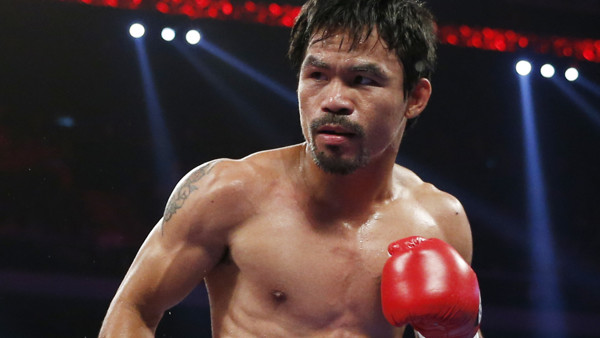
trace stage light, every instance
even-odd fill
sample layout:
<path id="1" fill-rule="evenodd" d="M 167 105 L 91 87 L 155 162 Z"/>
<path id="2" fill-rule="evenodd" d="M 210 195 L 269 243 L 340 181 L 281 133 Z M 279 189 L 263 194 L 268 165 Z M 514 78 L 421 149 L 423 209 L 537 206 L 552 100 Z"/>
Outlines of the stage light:
<path id="1" fill-rule="evenodd" d="M 532 68 L 532 66 L 530 62 L 524 60 L 520 60 L 522 61 L 517 62 L 516 66 L 516 70 L 518 74 L 522 76 L 526 76 L 531 72 Z"/>
<path id="2" fill-rule="evenodd" d="M 172 41 L 175 37 L 175 32 L 172 28 L 166 27 L 161 31 L 161 37 L 166 41 Z"/>
<path id="3" fill-rule="evenodd" d="M 280 5 L 276 3 L 271 3 L 270 5 L 269 3 L 268 9 L 271 14 L 275 16 L 280 16 L 282 13 L 282 9 Z"/>
<path id="4" fill-rule="evenodd" d="M 199 43 L 201 39 L 201 35 L 199 31 L 195 30 L 189 30 L 186 34 L 186 40 L 189 44 L 194 45 Z"/>
<path id="5" fill-rule="evenodd" d="M 145 29 L 143 25 L 138 23 L 135 23 L 131 25 L 129 31 L 130 35 L 135 38 L 141 38 L 145 33 Z"/>
<path id="6" fill-rule="evenodd" d="M 572 67 L 565 71 L 565 78 L 569 81 L 575 81 L 579 77 L 579 73 L 577 69 Z"/>
<path id="7" fill-rule="evenodd" d="M 550 78 L 554 76 L 555 74 L 555 69 L 552 65 L 548 64 L 544 64 L 541 68 L 540 71 L 541 75 L 546 78 Z"/>
<path id="8" fill-rule="evenodd" d="M 225 15 L 231 15 L 233 12 L 234 8 L 232 4 L 228 2 L 227 2 L 223 4 L 221 10 Z"/>
<path id="9" fill-rule="evenodd" d="M 257 8 L 255 3 L 251 1 L 246 1 L 244 5 L 244 9 L 245 7 L 246 11 L 251 12 L 251 13 L 256 11 Z"/>

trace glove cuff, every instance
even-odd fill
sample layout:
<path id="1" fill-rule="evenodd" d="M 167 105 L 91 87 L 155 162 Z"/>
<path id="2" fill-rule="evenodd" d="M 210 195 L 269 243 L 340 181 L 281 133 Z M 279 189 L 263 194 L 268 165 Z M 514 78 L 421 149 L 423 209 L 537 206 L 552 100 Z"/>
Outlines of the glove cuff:
<path id="1" fill-rule="evenodd" d="M 418 332 L 419 331 L 414 330 L 414 331 L 416 338 L 427 338 L 425 337 Z M 478 331 L 473 338 L 481 338 L 480 334 L 479 333 Z"/>

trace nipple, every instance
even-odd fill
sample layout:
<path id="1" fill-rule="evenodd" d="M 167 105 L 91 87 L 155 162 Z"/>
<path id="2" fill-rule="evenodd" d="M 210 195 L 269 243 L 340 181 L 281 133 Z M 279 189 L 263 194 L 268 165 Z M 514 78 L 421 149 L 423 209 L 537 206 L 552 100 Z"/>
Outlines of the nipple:
<path id="1" fill-rule="evenodd" d="M 281 303 L 285 301 L 287 298 L 286 294 L 284 292 L 277 290 L 276 290 L 271 293 L 273 298 L 277 303 Z"/>

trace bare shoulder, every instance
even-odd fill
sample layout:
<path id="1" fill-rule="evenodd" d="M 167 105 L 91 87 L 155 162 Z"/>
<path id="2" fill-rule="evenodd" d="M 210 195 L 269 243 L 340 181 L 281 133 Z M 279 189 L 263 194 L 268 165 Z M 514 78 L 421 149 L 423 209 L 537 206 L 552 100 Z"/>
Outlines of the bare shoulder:
<path id="1" fill-rule="evenodd" d="M 283 148 L 256 153 L 239 160 L 225 159 L 219 159 L 208 162 L 195 168 L 182 178 L 173 191 L 166 206 L 163 218 L 163 226 L 166 227 L 171 222 L 185 219 L 187 223 L 202 222 L 204 228 L 213 223 L 220 226 L 234 225 L 252 214 L 255 205 L 268 184 L 273 181 L 273 177 L 279 175 L 284 170 L 286 160 L 294 150 Z"/>
<path id="2" fill-rule="evenodd" d="M 463 257 L 466 261 L 470 263 L 472 259 L 472 238 L 470 225 L 464 208 L 459 200 L 452 195 L 439 189 L 432 184 L 425 182 L 413 172 L 401 166 L 396 166 L 395 175 L 397 183 L 409 192 L 411 198 L 435 220 L 440 235 L 439 238 L 451 244 Z"/>

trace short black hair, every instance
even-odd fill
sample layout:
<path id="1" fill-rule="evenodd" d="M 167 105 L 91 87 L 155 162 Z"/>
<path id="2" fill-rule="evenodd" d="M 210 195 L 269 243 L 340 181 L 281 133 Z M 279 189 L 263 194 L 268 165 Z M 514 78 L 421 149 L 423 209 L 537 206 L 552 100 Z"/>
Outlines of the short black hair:
<path id="1" fill-rule="evenodd" d="M 347 33 L 351 40 L 350 51 L 360 42 L 365 39 L 375 30 L 388 49 L 395 52 L 404 70 L 404 95 L 407 96 L 414 88 L 420 78 L 430 79 L 434 71 L 436 60 L 436 47 L 437 43 L 435 21 L 433 16 L 421 0 L 308 0 L 303 6 L 291 31 L 290 44 L 288 56 L 295 71 L 298 75 L 309 43 L 314 34 L 319 33 L 324 35 L 319 38 L 323 40 L 340 32 Z"/>

